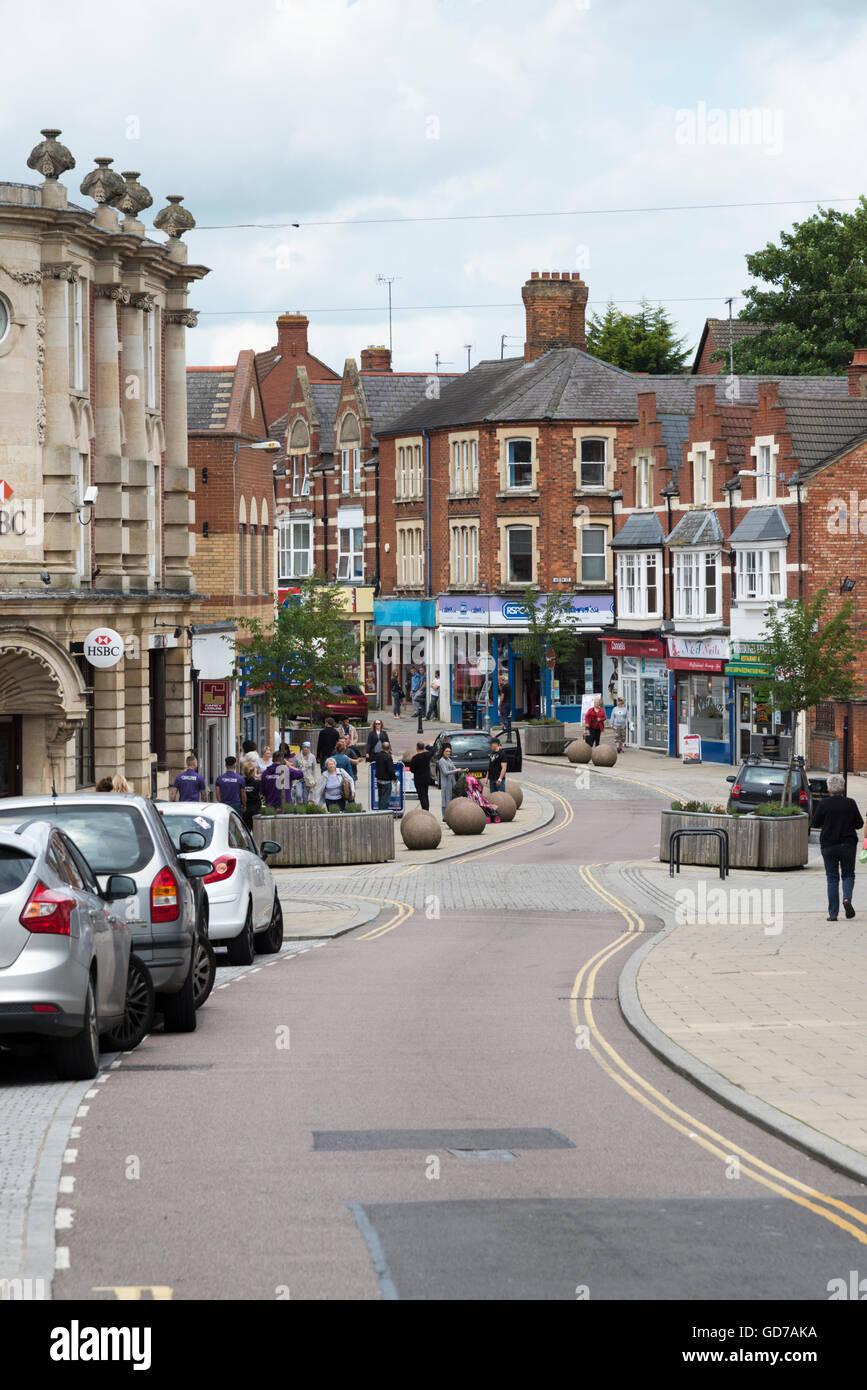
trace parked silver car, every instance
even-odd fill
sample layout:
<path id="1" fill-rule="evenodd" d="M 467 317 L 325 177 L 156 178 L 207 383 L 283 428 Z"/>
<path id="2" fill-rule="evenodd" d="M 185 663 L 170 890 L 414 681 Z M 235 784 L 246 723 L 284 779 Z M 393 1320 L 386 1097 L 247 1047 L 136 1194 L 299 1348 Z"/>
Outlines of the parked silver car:
<path id="1" fill-rule="evenodd" d="M 90 1079 L 99 1069 L 100 1034 L 110 1033 L 109 1045 L 118 1045 L 112 1030 L 121 1032 L 126 1046 L 135 1046 L 153 1017 L 153 988 L 147 979 L 143 996 L 149 1004 L 149 1015 L 143 1019 L 127 1017 L 128 986 L 139 999 L 144 969 L 140 963 L 130 972 L 132 929 L 110 905 L 135 891 L 131 877 L 112 874 L 101 890 L 89 865 L 68 837 L 47 822 L 30 820 L 18 827 L 0 826 L 0 1044 L 8 1046 L 47 1038 L 61 1079 Z"/>
<path id="2" fill-rule="evenodd" d="M 38 817 L 59 826 L 79 849 L 104 889 L 111 875 L 125 875 L 133 884 L 119 909 L 133 933 L 134 950 L 149 968 L 166 1031 L 189 1032 L 196 1028 L 197 985 L 196 966 L 206 946 L 212 960 L 214 954 L 207 942 L 206 898 L 203 890 L 194 891 L 193 882 L 214 870 L 210 860 L 181 860 L 152 801 L 137 795 L 82 793 L 51 796 L 7 798 L 0 801 L 0 826 Z M 191 833 L 183 838 L 184 851 L 196 851 L 204 846 L 204 836 Z"/>

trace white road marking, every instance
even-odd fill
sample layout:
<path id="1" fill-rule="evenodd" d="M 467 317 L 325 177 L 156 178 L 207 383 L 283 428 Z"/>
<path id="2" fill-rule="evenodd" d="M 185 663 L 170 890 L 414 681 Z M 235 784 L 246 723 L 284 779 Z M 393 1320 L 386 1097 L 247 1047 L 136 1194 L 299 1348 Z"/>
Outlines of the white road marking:
<path id="1" fill-rule="evenodd" d="M 90 1107 L 86 1105 L 82 1105 L 77 1109 L 76 1114 L 76 1118 L 82 1118 L 86 1116 L 89 1112 Z"/>
<path id="2" fill-rule="evenodd" d="M 81 1131 L 81 1126 L 74 1126 L 70 1128 L 70 1133 L 69 1137 L 73 1139 L 79 1139 Z"/>
<path id="3" fill-rule="evenodd" d="M 65 1150 L 62 1161 L 65 1163 L 73 1163 L 77 1160 L 78 1150 L 70 1148 L 70 1149 Z"/>
<path id="4" fill-rule="evenodd" d="M 84 1099 L 92 1099 L 100 1093 L 94 1088 L 92 1088 L 86 1092 Z"/>
<path id="5" fill-rule="evenodd" d="M 70 1252 L 68 1247 L 57 1246 L 55 1250 L 55 1270 L 68 1270 L 70 1267 Z"/>
<path id="6" fill-rule="evenodd" d="M 74 1219 L 74 1213 L 72 1209 L 66 1208 L 57 1208 L 55 1215 L 55 1230 L 71 1229 Z"/>
<path id="7" fill-rule="evenodd" d="M 59 1192 L 69 1194 L 73 1193 L 76 1180 L 74 1176 L 61 1176 L 59 1180 Z"/>

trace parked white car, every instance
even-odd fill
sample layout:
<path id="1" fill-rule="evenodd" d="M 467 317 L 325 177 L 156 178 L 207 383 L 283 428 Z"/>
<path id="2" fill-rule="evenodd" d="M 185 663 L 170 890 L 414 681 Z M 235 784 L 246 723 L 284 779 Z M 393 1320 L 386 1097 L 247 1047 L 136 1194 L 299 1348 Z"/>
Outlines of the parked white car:
<path id="1" fill-rule="evenodd" d="M 266 861 L 267 855 L 279 852 L 280 845 L 267 840 L 257 847 L 241 818 L 229 805 L 218 803 L 157 803 L 170 837 L 183 858 L 188 857 L 179 849 L 181 836 L 188 831 L 197 831 L 205 836 L 205 844 L 190 857 L 208 856 L 215 867 L 204 879 L 209 908 L 209 936 L 213 946 L 226 946 L 231 964 L 251 964 L 256 953 L 275 953 L 281 949 L 283 938 L 283 918 L 275 881 Z"/>

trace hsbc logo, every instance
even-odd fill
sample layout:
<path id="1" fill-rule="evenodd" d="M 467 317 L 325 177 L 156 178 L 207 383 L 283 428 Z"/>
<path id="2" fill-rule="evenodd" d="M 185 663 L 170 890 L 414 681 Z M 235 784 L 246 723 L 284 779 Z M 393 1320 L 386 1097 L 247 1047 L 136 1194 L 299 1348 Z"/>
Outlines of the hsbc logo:
<path id="1" fill-rule="evenodd" d="M 91 631 L 84 640 L 83 647 L 85 658 L 95 668 L 109 668 L 115 666 L 124 655 L 124 645 L 122 637 L 114 629 L 100 628 Z"/>
<path id="2" fill-rule="evenodd" d="M 29 498 L 18 498 L 13 502 L 15 495 L 13 486 L 6 479 L 0 479 L 0 543 L 7 542 L 13 549 L 19 545 L 30 546 L 41 545 L 43 538 L 44 505 L 42 501 Z"/>
<path id="3" fill-rule="evenodd" d="M 0 503 L 6 503 L 13 495 L 14 491 L 11 485 L 4 480 L 0 479 Z"/>

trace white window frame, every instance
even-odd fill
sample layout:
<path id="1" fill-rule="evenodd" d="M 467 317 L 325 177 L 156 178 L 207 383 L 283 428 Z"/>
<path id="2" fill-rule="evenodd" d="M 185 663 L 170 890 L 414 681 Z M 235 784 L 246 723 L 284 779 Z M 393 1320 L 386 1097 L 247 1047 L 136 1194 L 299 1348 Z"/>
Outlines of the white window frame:
<path id="1" fill-rule="evenodd" d="M 338 527 L 338 555 L 337 580 L 353 583 L 362 583 L 364 578 L 364 526 Z"/>
<path id="2" fill-rule="evenodd" d="M 674 570 L 674 618 L 679 621 L 700 622 L 720 619 L 722 612 L 721 585 L 721 553 L 717 550 L 684 550 L 674 549 L 672 554 Z M 712 564 L 714 569 L 713 580 L 713 604 L 708 605 L 708 568 Z"/>
<path id="3" fill-rule="evenodd" d="M 735 567 L 736 603 L 757 603 L 782 602 L 787 596 L 786 548 L 780 546 L 743 545 L 735 548 L 736 563 Z M 750 573 L 755 575 L 755 582 L 749 585 L 746 578 Z"/>
<path id="4" fill-rule="evenodd" d="M 82 392 L 85 388 L 86 342 L 84 304 L 84 283 L 80 278 L 68 282 L 67 304 L 68 322 L 69 376 L 70 389 Z"/>
<path id="5" fill-rule="evenodd" d="M 312 572 L 312 521 L 305 519 L 290 518 L 281 519 L 278 526 L 277 564 L 278 576 L 278 585 L 290 580 L 309 576 Z M 298 544 L 298 530 L 302 533 L 302 543 Z M 303 534 L 306 530 L 306 544 L 303 543 Z M 299 558 L 304 556 L 303 563 L 299 566 Z"/>
<path id="6" fill-rule="evenodd" d="M 534 529 L 523 522 L 505 526 L 505 549 L 507 584 L 529 584 L 534 582 L 535 569 L 534 558 L 535 534 Z M 531 545 L 529 554 L 531 563 L 530 577 L 517 579 L 512 576 L 512 537 L 518 530 L 529 532 L 531 540 Z"/>
<path id="7" fill-rule="evenodd" d="M 531 437 L 523 435 L 518 435 L 505 438 L 505 474 L 506 490 L 510 492 L 525 493 L 533 490 L 535 473 L 534 464 L 535 440 Z M 519 443 L 530 445 L 530 460 L 517 463 L 511 460 L 509 456 L 512 446 Z M 512 471 L 513 467 L 530 468 L 530 478 L 528 482 L 517 484 L 512 481 Z"/>
<path id="8" fill-rule="evenodd" d="M 292 455 L 292 497 L 304 497 L 309 496 L 310 486 L 309 463 L 309 453 Z"/>
<path id="9" fill-rule="evenodd" d="M 603 585 L 607 582 L 608 566 L 608 528 L 604 525 L 585 524 L 579 528 L 580 542 L 579 562 L 580 572 L 579 582 L 583 584 L 598 584 Z M 592 533 L 601 533 L 603 544 L 601 553 L 602 567 L 602 576 L 585 576 L 585 560 L 596 560 L 600 558 L 599 552 L 590 552 L 585 554 L 584 542 L 586 536 Z"/>
<path id="10" fill-rule="evenodd" d="M 756 474 L 756 501 L 761 502 L 775 501 L 777 497 L 777 477 L 779 446 L 775 442 L 774 435 L 756 438 L 750 449 L 750 454 L 753 460 Z"/>
<path id="11" fill-rule="evenodd" d="M 648 509 L 653 507 L 653 489 L 652 478 L 653 460 L 649 454 L 641 454 L 636 457 L 635 470 L 635 496 L 637 509 Z"/>
<path id="12" fill-rule="evenodd" d="M 687 459 L 692 467 L 693 498 L 695 507 L 709 507 L 713 505 L 714 469 L 715 452 L 710 448 L 710 441 L 692 444 L 687 454 Z"/>
<path id="13" fill-rule="evenodd" d="M 604 436 L 585 435 L 578 440 L 579 458 L 579 486 L 581 491 L 596 492 L 605 492 L 608 473 L 608 439 Z M 597 483 L 589 483 L 584 480 L 583 471 L 585 463 L 583 456 L 585 444 L 602 444 L 603 456 L 601 461 L 602 473 L 602 481 Z M 587 460 L 587 465 L 595 468 L 601 465 L 599 460 Z"/>
<path id="14" fill-rule="evenodd" d="M 661 619 L 664 576 L 663 554 L 658 548 L 644 551 L 621 551 L 617 553 L 618 615 L 623 618 L 648 619 Z M 651 590 L 651 571 L 656 594 L 656 606 L 651 606 L 648 601 Z"/>
<path id="15" fill-rule="evenodd" d="M 395 441 L 395 498 L 400 501 L 420 499 L 424 496 L 422 441 L 417 437 L 406 437 Z"/>

